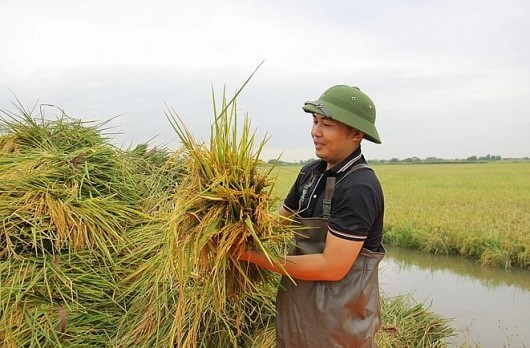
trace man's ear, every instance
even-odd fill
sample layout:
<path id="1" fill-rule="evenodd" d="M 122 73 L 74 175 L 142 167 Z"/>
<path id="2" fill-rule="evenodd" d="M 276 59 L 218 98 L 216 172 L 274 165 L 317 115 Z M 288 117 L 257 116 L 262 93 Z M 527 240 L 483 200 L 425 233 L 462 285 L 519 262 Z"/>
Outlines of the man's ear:
<path id="1" fill-rule="evenodd" d="M 350 134 L 352 138 L 356 141 L 360 142 L 362 140 L 364 136 L 364 132 L 361 131 L 354 128 L 350 128 Z"/>

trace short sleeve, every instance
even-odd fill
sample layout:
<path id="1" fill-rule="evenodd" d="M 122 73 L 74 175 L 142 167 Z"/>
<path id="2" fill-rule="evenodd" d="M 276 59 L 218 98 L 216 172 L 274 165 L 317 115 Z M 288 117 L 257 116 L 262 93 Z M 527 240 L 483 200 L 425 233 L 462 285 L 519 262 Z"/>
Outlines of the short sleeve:
<path id="1" fill-rule="evenodd" d="M 373 226 L 379 214 L 380 206 L 378 202 L 378 193 L 370 184 L 358 183 L 357 184 L 345 185 L 345 187 L 336 190 L 332 200 L 332 211 L 329 220 L 329 228 L 331 233 L 340 238 L 357 241 L 365 241 Z"/>

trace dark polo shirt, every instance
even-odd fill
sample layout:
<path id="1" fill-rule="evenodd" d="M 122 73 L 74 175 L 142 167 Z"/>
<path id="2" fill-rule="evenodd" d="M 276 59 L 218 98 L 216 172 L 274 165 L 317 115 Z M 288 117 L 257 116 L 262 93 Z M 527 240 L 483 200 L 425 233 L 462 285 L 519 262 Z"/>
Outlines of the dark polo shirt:
<path id="1" fill-rule="evenodd" d="M 372 251 L 379 251 L 382 242 L 384 210 L 384 201 L 382 188 L 373 170 L 366 168 L 360 168 L 345 176 L 349 169 L 360 163 L 366 163 L 360 147 L 356 151 L 343 161 L 329 170 L 325 170 L 327 163 L 322 160 L 317 160 L 306 165 L 302 168 L 295 182 L 287 196 L 283 204 L 286 209 L 295 213 L 300 217 L 322 217 L 325 186 L 327 177 L 334 176 L 337 182 L 331 202 L 331 212 L 328 222 L 329 232 L 337 237 L 349 240 L 364 242 L 364 247 Z"/>

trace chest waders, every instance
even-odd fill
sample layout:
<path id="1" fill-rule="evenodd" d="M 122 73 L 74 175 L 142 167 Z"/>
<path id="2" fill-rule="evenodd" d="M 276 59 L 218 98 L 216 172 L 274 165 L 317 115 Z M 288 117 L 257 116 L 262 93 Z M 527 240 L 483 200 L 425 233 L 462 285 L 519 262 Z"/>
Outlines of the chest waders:
<path id="1" fill-rule="evenodd" d="M 385 254 L 384 248 L 381 252 L 374 252 L 363 248 L 352 267 L 341 281 L 309 281 L 295 280 L 296 284 L 286 276 L 282 277 L 276 300 L 276 317 L 277 347 L 294 348 L 344 348 L 377 347 L 374 337 L 380 326 L 380 301 L 378 275 L 378 266 Z M 328 227 L 327 221 L 331 210 L 331 200 L 335 185 L 335 178 L 329 177 L 326 182 L 323 218 L 300 218 L 299 222 L 306 226 L 295 238 L 297 247 L 291 251 L 291 255 L 323 253 Z M 359 164 L 350 169 L 337 183 L 352 172 L 361 168 L 369 168 L 364 164 Z"/>

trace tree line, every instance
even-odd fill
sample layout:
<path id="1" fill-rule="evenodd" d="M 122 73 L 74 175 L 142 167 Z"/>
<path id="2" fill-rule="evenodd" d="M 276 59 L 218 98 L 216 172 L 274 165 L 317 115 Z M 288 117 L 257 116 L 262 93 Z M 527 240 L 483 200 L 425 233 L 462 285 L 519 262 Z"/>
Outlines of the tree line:
<path id="1" fill-rule="evenodd" d="M 372 159 L 368 161 L 371 163 L 378 163 L 382 164 L 386 163 L 391 164 L 417 164 L 422 163 L 422 164 L 445 163 L 479 163 L 499 161 L 529 161 L 530 157 L 516 158 L 503 158 L 499 155 L 494 155 L 488 154 L 484 156 L 475 156 L 477 155 L 470 156 L 464 159 L 448 159 L 436 157 L 429 157 L 423 158 L 415 157 L 410 157 L 403 159 L 394 158 L 388 159 Z M 310 158 L 310 159 L 291 161 L 284 161 L 276 159 L 271 159 L 266 163 L 277 165 L 294 165 L 292 164 L 303 165 L 309 163 L 315 160 L 315 158 Z"/>

